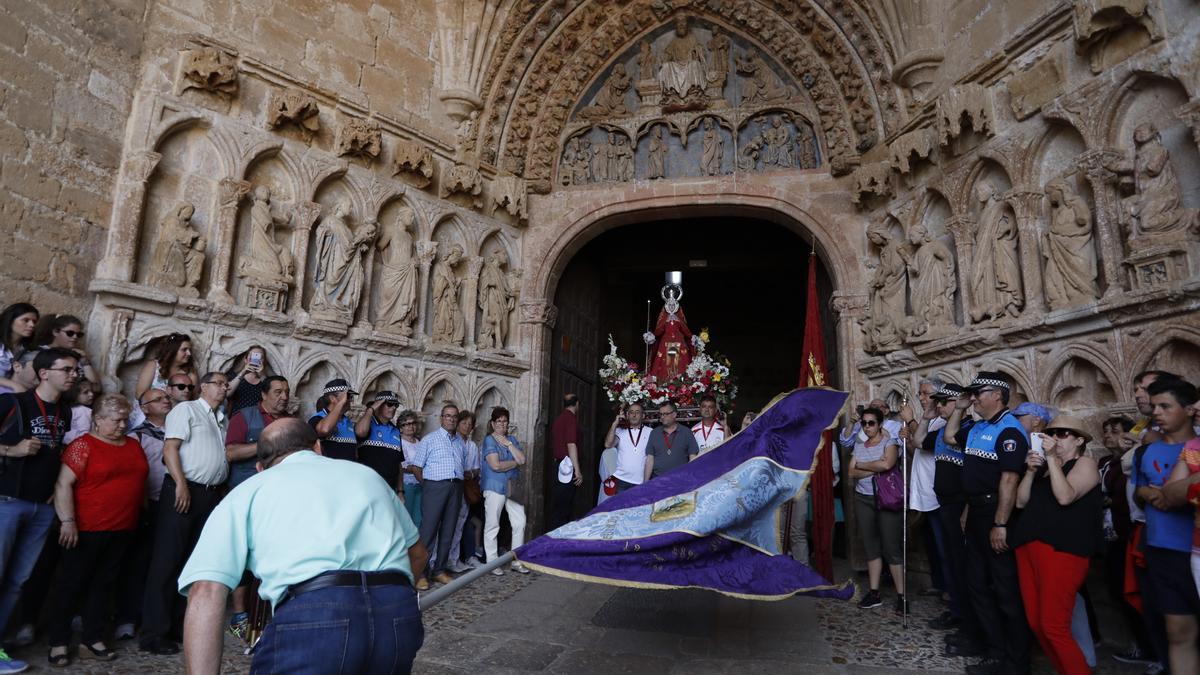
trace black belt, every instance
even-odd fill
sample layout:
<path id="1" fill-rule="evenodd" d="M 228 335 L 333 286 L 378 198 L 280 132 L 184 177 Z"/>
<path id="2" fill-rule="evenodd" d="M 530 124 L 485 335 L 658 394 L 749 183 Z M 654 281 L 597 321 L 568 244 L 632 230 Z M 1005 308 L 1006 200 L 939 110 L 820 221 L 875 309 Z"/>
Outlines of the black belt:
<path id="1" fill-rule="evenodd" d="M 185 480 L 186 484 L 189 489 L 199 489 L 209 491 L 217 491 L 222 489 L 226 486 L 224 482 L 212 485 L 208 485 L 189 480 Z M 168 473 L 164 477 L 171 480 L 173 484 L 177 484 L 172 476 Z"/>
<path id="2" fill-rule="evenodd" d="M 301 594 L 332 587 L 376 586 L 395 585 L 412 586 L 408 575 L 401 572 L 391 571 L 370 572 L 354 571 L 333 571 L 321 574 L 306 581 L 290 586 L 278 604 L 281 605 L 288 600 Z"/>
<path id="3" fill-rule="evenodd" d="M 998 502 L 998 495 L 994 493 L 988 493 L 990 494 L 974 495 L 969 495 L 967 499 L 968 503 L 972 505 L 990 505 Z"/>

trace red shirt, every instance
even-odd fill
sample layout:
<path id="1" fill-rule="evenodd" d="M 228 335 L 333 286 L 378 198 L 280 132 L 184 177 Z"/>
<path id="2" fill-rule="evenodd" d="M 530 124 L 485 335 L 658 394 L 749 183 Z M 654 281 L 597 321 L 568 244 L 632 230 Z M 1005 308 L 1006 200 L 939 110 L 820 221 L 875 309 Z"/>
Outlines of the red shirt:
<path id="1" fill-rule="evenodd" d="M 576 415 L 570 409 L 564 409 L 553 423 L 551 431 L 552 448 L 553 456 L 557 462 L 568 456 L 567 445 L 573 443 L 578 448 L 579 443 L 578 439 L 579 431 Z"/>
<path id="2" fill-rule="evenodd" d="M 243 410 L 239 410 L 230 420 L 226 434 L 226 446 L 238 444 L 244 444 L 248 443 L 247 439 L 248 431 L 248 424 Z M 260 404 L 258 408 L 264 424 L 264 429 L 277 419 L 277 418 L 264 410 Z"/>
<path id="3" fill-rule="evenodd" d="M 113 445 L 88 433 L 69 444 L 61 460 L 76 476 L 74 494 L 76 523 L 79 531 L 115 531 L 134 530 L 138 524 L 139 513 L 144 497 L 145 482 L 149 471 L 148 463 L 138 440 L 126 437 L 122 445 Z"/>

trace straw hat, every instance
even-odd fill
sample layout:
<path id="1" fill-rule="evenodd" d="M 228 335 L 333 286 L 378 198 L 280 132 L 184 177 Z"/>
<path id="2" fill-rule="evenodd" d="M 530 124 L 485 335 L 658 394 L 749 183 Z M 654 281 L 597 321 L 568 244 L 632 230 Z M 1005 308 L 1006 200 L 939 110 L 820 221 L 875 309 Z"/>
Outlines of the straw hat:
<path id="1" fill-rule="evenodd" d="M 1052 420 L 1046 427 L 1044 431 L 1048 436 L 1058 429 L 1070 431 L 1084 439 L 1085 443 L 1092 442 L 1092 435 L 1087 431 L 1082 420 L 1076 417 L 1065 415 L 1059 415 Z"/>

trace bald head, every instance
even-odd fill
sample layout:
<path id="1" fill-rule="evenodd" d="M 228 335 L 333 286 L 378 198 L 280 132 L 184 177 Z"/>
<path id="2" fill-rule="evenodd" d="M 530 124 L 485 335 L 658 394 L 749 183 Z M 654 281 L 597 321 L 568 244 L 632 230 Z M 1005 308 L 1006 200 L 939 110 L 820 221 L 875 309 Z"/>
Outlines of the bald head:
<path id="1" fill-rule="evenodd" d="M 319 450 L 317 435 L 310 425 L 298 418 L 283 418 L 271 423 L 262 431 L 257 444 L 257 459 L 265 467 L 269 467 L 283 457 L 294 452 L 304 450 Z"/>
<path id="2" fill-rule="evenodd" d="M 887 411 L 888 407 L 886 401 L 880 398 L 871 400 L 868 407 L 876 408 L 883 411 Z"/>

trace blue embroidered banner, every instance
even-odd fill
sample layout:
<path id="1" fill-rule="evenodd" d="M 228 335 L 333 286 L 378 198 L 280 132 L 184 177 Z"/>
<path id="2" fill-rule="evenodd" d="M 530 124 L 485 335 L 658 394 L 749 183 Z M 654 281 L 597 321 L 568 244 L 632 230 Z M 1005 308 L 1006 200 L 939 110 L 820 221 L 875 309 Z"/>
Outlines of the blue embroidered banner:
<path id="1" fill-rule="evenodd" d="M 814 467 L 823 431 L 831 424 L 847 398 L 844 392 L 814 388 L 797 390 L 776 399 L 750 426 L 694 461 L 607 500 L 582 519 L 563 526 L 516 549 L 516 558 L 532 568 L 559 576 L 629 587 L 656 588 L 705 588 L 736 597 L 777 601 L 798 594 L 849 599 L 855 591 L 850 582 L 834 585 L 803 563 L 792 560 L 784 550 L 784 506 L 804 488 Z"/>

